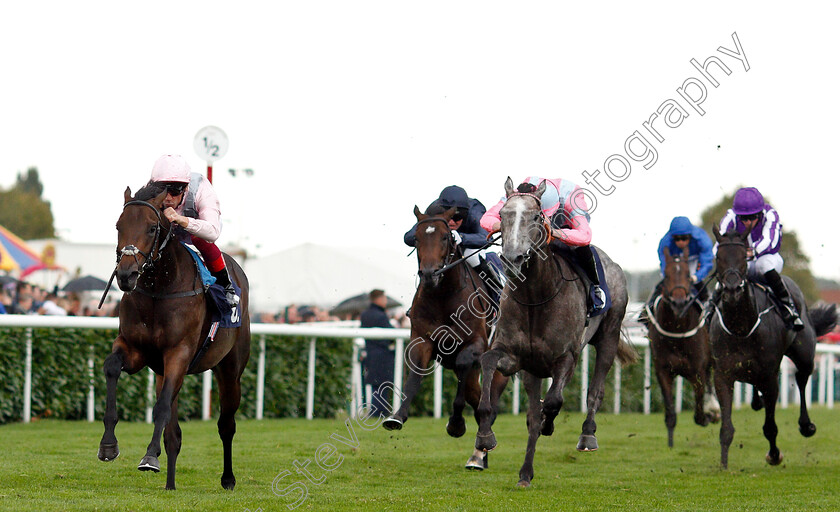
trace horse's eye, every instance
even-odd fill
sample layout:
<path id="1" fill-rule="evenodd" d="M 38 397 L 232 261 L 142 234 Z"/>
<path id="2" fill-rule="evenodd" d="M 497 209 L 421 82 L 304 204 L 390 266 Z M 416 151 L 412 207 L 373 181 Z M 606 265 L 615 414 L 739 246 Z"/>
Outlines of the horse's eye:
<path id="1" fill-rule="evenodd" d="M 541 219 L 540 215 L 538 214 L 537 213 L 534 217 L 534 221 L 537 222 L 539 222 Z"/>
<path id="2" fill-rule="evenodd" d="M 156 231 L 156 227 L 154 226 L 150 226 L 148 230 L 148 235 L 150 236 L 154 236 Z"/>

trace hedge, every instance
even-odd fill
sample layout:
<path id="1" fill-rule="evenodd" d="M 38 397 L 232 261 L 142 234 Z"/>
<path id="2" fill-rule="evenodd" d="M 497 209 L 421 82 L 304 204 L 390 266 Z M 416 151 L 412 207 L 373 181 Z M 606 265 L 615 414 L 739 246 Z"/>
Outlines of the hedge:
<path id="1" fill-rule="evenodd" d="M 32 417 L 77 420 L 86 418 L 90 379 L 87 360 L 90 355 L 94 360 L 95 412 L 97 420 L 103 417 L 106 389 L 102 368 L 104 360 L 110 352 L 115 330 L 33 328 Z M 266 335 L 266 370 L 264 418 L 303 417 L 305 413 L 309 338 Z M 315 417 L 333 417 L 348 413 L 350 400 L 349 380 L 353 345 L 349 339 L 322 339 L 317 341 Z M 0 334 L 0 424 L 22 420 L 26 328 L 1 328 Z M 133 375 L 122 374 L 118 384 L 117 401 L 120 421 L 144 421 L 145 416 L 148 369 Z M 622 370 L 622 411 L 642 411 L 644 366 L 641 362 Z M 242 378 L 242 400 L 238 417 L 251 418 L 255 416 L 257 362 L 260 336 L 253 335 L 251 357 Z M 191 374 L 185 380 L 179 396 L 179 416 L 182 420 L 199 419 L 201 415 L 201 376 Z M 431 415 L 433 408 L 433 378 L 428 376 L 410 409 L 410 415 Z M 566 387 L 564 410 L 580 410 L 580 381 L 578 368 L 576 378 Z M 456 387 L 454 372 L 445 371 L 443 382 L 444 415 L 449 415 Z M 613 411 L 613 370 L 608 377 L 602 411 Z M 511 410 L 512 388 L 510 383 L 502 397 L 500 406 L 503 413 Z M 653 411 L 662 411 L 661 392 L 652 389 L 651 405 Z M 693 398 L 686 383 L 683 408 L 692 408 Z M 524 388 L 520 394 L 521 412 L 528 406 Z M 213 395 L 214 414 L 217 414 L 218 398 Z M 595 359 L 593 349 L 590 359 L 591 368 Z M 473 415 L 469 406 L 464 414 Z"/>

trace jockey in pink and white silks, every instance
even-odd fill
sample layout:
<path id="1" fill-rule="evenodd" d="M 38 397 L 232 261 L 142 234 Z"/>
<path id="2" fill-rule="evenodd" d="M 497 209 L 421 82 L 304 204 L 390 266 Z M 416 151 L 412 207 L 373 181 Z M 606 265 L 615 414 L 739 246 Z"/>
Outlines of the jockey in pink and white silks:
<path id="1" fill-rule="evenodd" d="M 552 235 L 555 239 L 551 243 L 562 250 L 571 250 L 577 262 L 586 272 L 592 283 L 591 295 L 593 302 L 591 314 L 604 308 L 606 296 L 602 289 L 595 260 L 590 245 L 592 234 L 589 224 L 589 216 L 584 194 L 578 185 L 566 179 L 548 179 L 537 177 L 526 177 L 518 187 L 520 193 L 533 193 L 542 182 L 546 181 L 546 189 L 540 199 L 543 213 L 550 221 L 552 229 Z M 490 232 L 497 231 L 501 225 L 500 211 L 507 200 L 504 196 L 498 203 L 485 213 L 481 220 L 481 226 Z"/>
<path id="2" fill-rule="evenodd" d="M 219 201 L 212 184 L 199 173 L 193 173 L 185 159 L 179 155 L 163 155 L 154 164 L 150 181 L 162 184 L 167 189 L 167 196 L 163 203 L 164 213 L 168 220 L 176 226 L 175 236 L 179 241 L 192 244 L 199 250 L 208 269 L 225 291 L 227 301 L 232 305 L 238 304 L 239 299 L 232 284 L 221 252 L 215 244 L 221 233 L 221 218 Z"/>
<path id="3" fill-rule="evenodd" d="M 781 277 L 784 261 L 780 253 L 782 238 L 782 226 L 777 212 L 772 206 L 766 203 L 762 195 L 756 188 L 746 187 L 738 190 L 734 196 L 733 207 L 729 209 L 719 225 L 720 234 L 733 229 L 740 233 L 746 231 L 750 232 L 747 242 L 752 245 L 748 249 L 748 277 L 765 281 L 785 306 L 782 312 L 785 323 L 800 331 L 804 326 L 793 301 Z"/>

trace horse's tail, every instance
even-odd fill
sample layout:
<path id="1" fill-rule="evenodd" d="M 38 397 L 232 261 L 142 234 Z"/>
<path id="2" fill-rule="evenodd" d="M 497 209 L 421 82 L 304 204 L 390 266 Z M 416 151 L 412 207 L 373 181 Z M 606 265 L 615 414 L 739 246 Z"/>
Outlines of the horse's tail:
<path id="1" fill-rule="evenodd" d="M 622 367 L 625 367 L 638 361 L 639 357 L 638 353 L 633 346 L 629 343 L 630 338 L 627 330 L 625 326 L 621 326 L 617 352 L 617 357 Z"/>
<path id="2" fill-rule="evenodd" d="M 837 313 L 835 304 L 820 304 L 808 310 L 808 315 L 817 337 L 821 336 L 831 331 L 837 323 Z"/>

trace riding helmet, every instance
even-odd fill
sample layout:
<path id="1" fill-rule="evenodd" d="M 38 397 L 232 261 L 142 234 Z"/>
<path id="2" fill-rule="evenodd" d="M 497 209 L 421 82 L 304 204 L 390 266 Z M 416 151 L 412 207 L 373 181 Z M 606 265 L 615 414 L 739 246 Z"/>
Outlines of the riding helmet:
<path id="1" fill-rule="evenodd" d="M 755 187 L 746 187 L 738 190 L 734 196 L 733 205 L 733 212 L 737 215 L 750 215 L 760 212 L 764 209 L 765 203 L 763 196 Z"/>
<path id="2" fill-rule="evenodd" d="M 189 165 L 182 156 L 168 154 L 160 157 L 155 163 L 152 172 L 151 181 L 156 182 L 170 182 L 189 183 L 191 170 Z"/>

